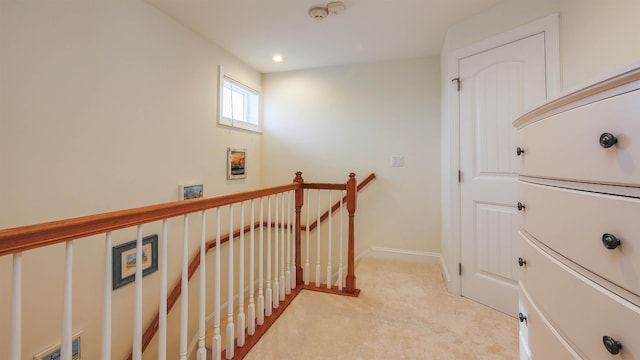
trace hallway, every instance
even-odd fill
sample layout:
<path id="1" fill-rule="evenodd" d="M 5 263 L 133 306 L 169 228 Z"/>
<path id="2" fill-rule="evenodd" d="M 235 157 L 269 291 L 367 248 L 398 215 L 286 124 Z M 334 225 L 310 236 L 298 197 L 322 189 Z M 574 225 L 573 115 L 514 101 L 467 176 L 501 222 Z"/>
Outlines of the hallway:
<path id="1" fill-rule="evenodd" d="M 361 292 L 359 298 L 342 297 L 308 291 L 302 291 L 267 334 L 262 338 L 245 359 L 255 360 L 280 359 L 512 359 L 518 359 L 518 323 L 515 319 L 465 298 L 452 295 L 446 292 L 439 265 L 421 264 L 371 258 L 363 258 L 356 267 L 357 282 Z"/>

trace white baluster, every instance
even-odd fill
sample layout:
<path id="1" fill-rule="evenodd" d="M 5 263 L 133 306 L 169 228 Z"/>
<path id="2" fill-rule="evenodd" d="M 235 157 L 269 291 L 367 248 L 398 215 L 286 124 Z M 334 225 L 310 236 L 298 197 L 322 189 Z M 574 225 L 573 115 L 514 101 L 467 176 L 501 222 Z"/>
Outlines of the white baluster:
<path id="1" fill-rule="evenodd" d="M 320 196 L 320 190 L 318 190 L 317 197 L 317 225 L 316 229 L 317 233 L 317 251 L 316 258 L 317 256 L 316 269 L 316 277 L 315 286 L 320 287 L 321 268 L 320 261 L 321 249 L 320 251 L 321 235 L 321 230 L 320 232 L 321 224 L 321 219 Z"/>
<path id="2" fill-rule="evenodd" d="M 220 207 L 215 210 L 217 214 L 216 231 L 216 240 L 215 263 L 214 288 L 214 335 L 212 339 L 212 360 L 220 360 L 221 356 L 222 348 L 220 330 L 220 284 L 221 280 L 220 253 L 221 242 L 220 227 Z"/>
<path id="3" fill-rule="evenodd" d="M 255 228 L 254 205 L 254 199 L 251 200 L 250 219 L 250 255 L 249 263 L 250 268 L 249 291 L 248 319 L 248 335 L 254 335 L 255 331 L 256 317 L 255 313 L 254 294 L 254 289 L 255 281 L 254 277 L 255 273 L 254 265 L 255 261 L 255 245 L 254 232 Z"/>
<path id="4" fill-rule="evenodd" d="M 288 286 L 289 282 L 286 282 L 285 273 L 285 225 L 285 195 L 283 192 L 281 195 L 281 226 L 280 230 L 281 234 L 280 239 L 280 267 L 279 290 L 279 297 L 280 301 L 284 301 L 285 297 L 285 290 Z"/>
<path id="5" fill-rule="evenodd" d="M 326 278 L 326 285 L 327 289 L 331 289 L 332 279 L 332 221 L 332 192 L 333 191 L 329 190 L 328 196 L 329 202 L 328 217 L 328 258 Z"/>
<path id="6" fill-rule="evenodd" d="M 112 277 L 112 232 L 106 232 L 105 251 L 105 261 L 104 284 L 103 322 L 101 348 L 101 360 L 111 360 L 111 309 Z"/>
<path id="7" fill-rule="evenodd" d="M 258 282 L 257 313 L 257 325 L 262 325 L 264 322 L 265 301 L 263 293 L 264 279 L 264 219 L 263 202 L 264 198 L 260 198 L 259 233 L 259 249 Z"/>
<path id="8" fill-rule="evenodd" d="M 62 344 L 61 345 L 61 360 L 71 360 L 72 352 L 72 287 L 73 247 L 73 241 L 67 241 L 65 248 L 65 275 L 64 292 L 63 315 Z"/>
<path id="9" fill-rule="evenodd" d="M 289 210 L 289 231 L 288 236 L 291 241 L 291 254 L 289 259 L 290 263 L 290 274 L 291 272 L 290 281 L 290 289 L 294 289 L 296 287 L 297 279 L 297 273 L 295 265 L 296 243 L 295 234 L 296 233 L 292 234 L 293 229 L 296 229 L 297 224 L 296 221 L 296 216 L 291 213 L 295 212 L 295 192 L 291 191 Z M 290 221 L 293 216 L 293 223 Z"/>
<path id="10" fill-rule="evenodd" d="M 310 266 L 309 257 L 310 251 L 309 253 L 310 239 L 310 205 L 309 201 L 310 191 L 308 188 L 306 191 L 306 203 L 305 201 L 306 209 L 306 238 L 305 255 L 304 276 L 303 274 L 304 280 L 304 284 L 309 286 L 310 278 Z"/>
<path id="11" fill-rule="evenodd" d="M 160 247 L 160 275 L 161 279 L 160 288 L 159 321 L 158 338 L 158 360 L 166 360 L 167 336 L 167 259 L 167 221 L 165 218 L 162 223 L 162 235 Z"/>
<path id="12" fill-rule="evenodd" d="M 233 218 L 233 204 L 229 204 L 229 220 L 230 218 L 229 235 L 228 260 L 228 299 L 227 306 L 228 310 L 227 317 L 226 337 L 227 341 L 226 348 L 226 359 L 233 359 L 235 347 L 234 340 L 234 326 L 233 315 L 234 311 L 233 307 L 234 301 L 234 288 L 233 284 L 234 278 L 234 251 L 233 225 L 234 227 Z"/>
<path id="13" fill-rule="evenodd" d="M 271 199 L 270 195 L 267 199 L 268 206 L 267 217 L 267 250 L 266 283 L 265 306 L 265 315 L 269 317 L 272 313 L 272 301 L 271 274 L 271 260 L 272 256 L 271 251 Z"/>
<path id="14" fill-rule="evenodd" d="M 341 190 L 340 197 L 340 205 L 339 209 L 340 209 L 339 213 L 340 221 L 340 234 L 339 243 L 340 241 L 339 250 L 339 257 L 338 282 L 338 290 L 341 291 L 343 290 L 343 232 L 344 234 L 343 227 L 343 193 Z"/>
<path id="15" fill-rule="evenodd" d="M 12 306 L 11 331 L 10 356 L 11 360 L 21 360 L 21 348 L 22 344 L 21 340 L 22 336 L 22 308 L 21 304 L 22 294 L 22 253 L 18 252 L 13 255 Z"/>
<path id="16" fill-rule="evenodd" d="M 196 354 L 197 360 L 206 360 L 207 355 L 207 351 L 205 347 L 205 339 L 206 325 L 205 321 L 206 317 L 206 312 L 205 308 L 206 302 L 206 215 L 205 211 L 202 211 L 201 235 L 200 244 L 200 264 L 199 273 L 200 277 L 199 282 L 199 313 L 198 318 L 199 322 L 198 333 L 198 349 Z"/>
<path id="17" fill-rule="evenodd" d="M 279 194 L 276 194 L 275 199 L 275 212 L 274 251 L 274 271 L 273 294 L 273 300 L 272 304 L 274 309 L 276 309 L 279 307 L 280 297 L 280 293 L 279 288 L 280 284 L 278 275 L 279 275 L 279 216 Z"/>
<path id="18" fill-rule="evenodd" d="M 291 192 L 287 192 L 287 219 L 285 231 L 287 240 L 286 243 L 286 257 L 287 263 L 285 275 L 285 282 L 286 286 L 284 286 L 286 295 L 291 293 L 291 236 L 290 232 L 291 220 Z"/>
<path id="19" fill-rule="evenodd" d="M 142 267 L 142 225 L 137 226 L 136 256 L 135 285 L 134 323 L 133 357 L 134 360 L 142 360 L 142 306 L 143 302 L 142 295 L 142 276 L 143 278 Z"/>
<path id="20" fill-rule="evenodd" d="M 189 256 L 188 243 L 189 227 L 188 214 L 185 214 L 183 222 L 184 227 L 183 232 L 183 247 L 182 262 L 181 285 L 181 304 L 180 327 L 179 358 L 182 360 L 187 360 L 187 354 L 188 318 L 188 276 Z"/>
<path id="21" fill-rule="evenodd" d="M 240 238 L 239 270 L 238 283 L 238 297 L 239 301 L 238 306 L 239 307 L 237 321 L 237 344 L 239 348 L 245 345 L 245 324 L 244 301 L 244 252 L 244 237 L 245 215 L 245 203 L 242 201 L 241 206 Z"/>

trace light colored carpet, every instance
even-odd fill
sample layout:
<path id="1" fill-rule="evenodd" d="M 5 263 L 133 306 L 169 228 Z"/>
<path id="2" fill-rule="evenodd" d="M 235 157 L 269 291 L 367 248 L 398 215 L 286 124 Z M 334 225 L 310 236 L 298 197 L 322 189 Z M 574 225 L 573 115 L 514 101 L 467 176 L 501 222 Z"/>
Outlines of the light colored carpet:
<path id="1" fill-rule="evenodd" d="M 332 359 L 518 359 L 518 325 L 517 320 L 473 301 L 447 293 L 444 284 L 439 266 L 432 264 L 420 264 L 370 258 L 361 259 L 356 269 L 357 285 L 362 290 L 358 299 L 308 291 L 301 292 L 281 317 L 245 358 L 249 360 Z"/>

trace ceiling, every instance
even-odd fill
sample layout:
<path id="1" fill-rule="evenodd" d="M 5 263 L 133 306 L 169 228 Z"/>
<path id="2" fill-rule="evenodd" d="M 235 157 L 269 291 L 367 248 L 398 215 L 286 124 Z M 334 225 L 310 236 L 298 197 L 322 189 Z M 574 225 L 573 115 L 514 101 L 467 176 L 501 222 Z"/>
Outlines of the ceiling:
<path id="1" fill-rule="evenodd" d="M 345 64 L 373 62 L 435 55 L 439 53 L 448 28 L 463 20 L 505 0 L 342 0 L 347 9 L 341 15 L 331 15 L 320 21 L 313 20 L 308 14 L 310 8 L 316 6 L 326 7 L 327 3 L 322 0 L 146 0 L 162 11 L 202 36 L 219 45 L 262 73 L 277 72 Z M 282 54 L 287 60 L 283 63 L 274 63 L 270 58 L 277 53 Z"/>

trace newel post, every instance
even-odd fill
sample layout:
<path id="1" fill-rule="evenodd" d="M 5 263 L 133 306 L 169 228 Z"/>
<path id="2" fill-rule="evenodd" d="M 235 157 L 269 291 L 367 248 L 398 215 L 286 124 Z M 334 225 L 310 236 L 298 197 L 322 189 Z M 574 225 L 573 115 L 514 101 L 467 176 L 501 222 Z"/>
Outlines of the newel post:
<path id="1" fill-rule="evenodd" d="M 357 182 L 355 177 L 355 173 L 350 173 L 346 188 L 347 192 L 346 198 L 347 204 L 346 203 L 349 218 L 348 241 L 348 271 L 346 279 L 346 287 L 345 292 L 353 294 L 357 293 L 356 285 L 355 266 L 354 262 L 355 256 L 355 234 L 354 230 L 355 226 L 355 212 L 357 208 Z"/>
<path id="2" fill-rule="evenodd" d="M 295 183 L 299 184 L 299 186 L 295 191 L 295 257 L 296 279 L 296 286 L 303 284 L 303 271 L 301 263 L 301 209 L 303 205 L 303 189 L 302 184 L 304 183 L 304 179 L 302 177 L 302 172 L 298 171 L 293 181 Z"/>

